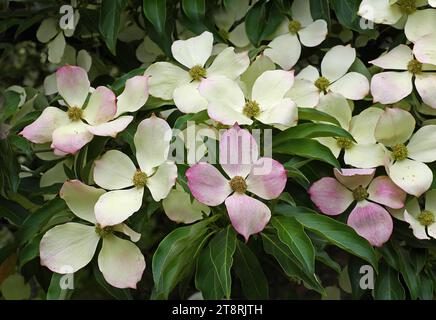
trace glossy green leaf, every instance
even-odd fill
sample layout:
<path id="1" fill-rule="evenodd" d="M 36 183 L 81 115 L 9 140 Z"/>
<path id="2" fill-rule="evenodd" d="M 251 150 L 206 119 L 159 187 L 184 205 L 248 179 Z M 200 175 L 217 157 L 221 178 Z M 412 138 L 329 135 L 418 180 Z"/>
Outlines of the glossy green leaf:
<path id="1" fill-rule="evenodd" d="M 189 19 L 193 21 L 198 21 L 196 22 L 203 20 L 203 19 L 205 15 L 205 0 L 182 0 L 182 8 L 184 12 Z"/>
<path id="2" fill-rule="evenodd" d="M 268 281 L 257 258 L 247 245 L 240 241 L 237 241 L 233 268 L 237 276 L 240 280 L 243 291 L 246 298 L 251 300 L 264 299 L 268 299 Z"/>
<path id="3" fill-rule="evenodd" d="M 110 1 L 103 1 L 100 9 L 99 28 L 101 34 L 108 48 L 114 56 L 116 53 L 116 47 L 119 30 L 120 26 L 120 22 L 121 14 L 127 4 L 127 0 L 114 0 Z"/>
<path id="4" fill-rule="evenodd" d="M 403 287 L 400 281 L 398 272 L 383 262 L 380 267 L 380 272 L 377 277 L 374 288 L 374 298 L 377 300 L 405 300 L 405 292 Z"/>
<path id="5" fill-rule="evenodd" d="M 145 16 L 150 22 L 154 27 L 158 33 L 162 34 L 165 32 L 166 12 L 166 0 L 143 0 L 143 11 Z"/>
<path id="6" fill-rule="evenodd" d="M 327 239 L 331 243 L 367 261 L 377 270 L 377 258 L 374 250 L 367 240 L 359 236 L 352 228 L 345 224 L 329 217 L 315 212 L 307 208 L 298 207 L 294 207 L 285 204 L 281 204 L 276 207 L 275 212 L 282 215 L 293 217 L 305 227 L 315 233 Z"/>
<path id="7" fill-rule="evenodd" d="M 245 23 L 247 36 L 252 44 L 257 47 L 260 45 L 260 42 L 270 35 L 277 29 L 279 25 L 283 20 L 283 16 L 278 9 L 273 1 L 267 2 L 259 1 L 247 12 Z"/>
<path id="8" fill-rule="evenodd" d="M 308 287 L 313 289 L 323 294 L 324 290 L 319 280 L 315 274 L 310 274 L 300 266 L 297 260 L 290 250 L 287 245 L 282 242 L 277 236 L 278 235 L 272 233 L 268 233 L 264 231 L 261 235 L 264 248 L 265 252 L 273 256 L 277 261 L 283 270 L 286 275 L 291 278 L 296 278 L 303 281 Z"/>
<path id="9" fill-rule="evenodd" d="M 231 293 L 232 278 L 231 277 L 231 270 L 233 263 L 233 257 L 236 247 L 236 233 L 231 225 L 222 230 L 213 237 L 207 247 L 201 251 L 201 253 L 198 259 L 195 281 L 196 286 L 202 293 L 204 298 L 218 300 L 223 298 L 230 299 Z"/>
<path id="10" fill-rule="evenodd" d="M 325 162 L 337 168 L 340 168 L 340 164 L 329 149 L 316 140 L 314 140 L 307 138 L 302 138 L 298 139 L 290 139 L 280 144 L 273 147 L 273 152 L 278 153 L 291 155 L 295 155 L 306 158 L 313 159 Z"/>
<path id="11" fill-rule="evenodd" d="M 23 223 L 23 227 L 17 234 L 17 238 L 19 239 L 19 243 L 23 244 L 32 239 L 51 218 L 55 215 L 67 210 L 66 204 L 61 198 L 56 198 L 52 200 L 47 202 L 40 208 L 28 216 Z"/>
<path id="12" fill-rule="evenodd" d="M 340 126 L 340 125 L 337 119 L 330 115 L 326 113 L 316 109 L 312 108 L 298 108 L 298 114 L 299 120 L 318 121 L 323 122 L 327 122 Z"/>
<path id="13" fill-rule="evenodd" d="M 285 142 L 290 139 L 303 138 L 330 137 L 344 137 L 349 139 L 354 140 L 353 136 L 347 131 L 337 126 L 328 124 L 316 123 L 304 123 L 294 127 L 292 127 L 274 136 L 273 146 L 277 146 Z"/>
<path id="14" fill-rule="evenodd" d="M 311 15 L 314 20 L 321 19 L 325 20 L 328 23 L 329 27 L 331 23 L 330 12 L 329 0 L 308 0 L 310 1 L 310 5 Z"/>
<path id="15" fill-rule="evenodd" d="M 153 256 L 152 265 L 153 278 L 155 286 L 154 298 L 161 298 L 166 299 L 177 284 L 191 273 L 195 264 L 195 259 L 204 244 L 204 240 L 207 239 L 209 229 L 208 225 L 211 219 L 207 219 L 192 225 L 177 228 L 164 238 L 160 243 Z"/>
<path id="16" fill-rule="evenodd" d="M 330 4 L 332 8 L 335 12 L 338 20 L 341 24 L 351 29 L 360 33 L 370 34 L 374 34 L 376 31 L 373 29 L 366 28 L 362 28 L 360 23 L 361 19 L 357 14 L 361 0 L 349 0 L 345 1 L 341 0 L 330 0 Z"/>
<path id="17" fill-rule="evenodd" d="M 11 91 L 7 91 L 5 92 L 4 93 L 4 101 L 3 105 L 0 109 L 0 123 L 2 123 L 11 116 L 17 111 L 20 100 L 20 96 L 17 92 Z"/>
<path id="18" fill-rule="evenodd" d="M 306 270 L 310 273 L 315 273 L 315 251 L 311 241 L 305 232 L 303 227 L 295 218 L 282 216 L 278 216 L 271 219 L 271 225 L 276 229 L 278 237 L 283 243 L 287 245 L 297 259 Z"/>

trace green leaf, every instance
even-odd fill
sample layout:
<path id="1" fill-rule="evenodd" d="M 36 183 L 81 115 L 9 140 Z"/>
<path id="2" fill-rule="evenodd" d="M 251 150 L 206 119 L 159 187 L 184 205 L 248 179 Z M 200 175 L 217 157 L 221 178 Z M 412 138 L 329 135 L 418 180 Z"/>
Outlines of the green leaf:
<path id="1" fill-rule="evenodd" d="M 319 214 L 307 208 L 299 207 L 294 207 L 284 204 L 278 204 L 275 209 L 276 213 L 286 216 L 295 217 L 297 221 L 301 223 L 304 227 L 325 238 L 331 243 L 354 255 L 358 256 L 368 262 L 377 270 L 377 258 L 374 250 L 367 240 L 359 236 L 352 228 L 345 224 L 324 215 Z"/>
<path id="2" fill-rule="evenodd" d="M 245 22 L 246 30 L 247 35 L 251 43 L 256 47 L 260 46 L 260 42 L 270 35 L 277 29 L 279 25 L 283 20 L 283 15 L 276 6 L 273 1 L 267 2 L 259 1 L 248 11 Z"/>
<path id="3" fill-rule="evenodd" d="M 410 257 L 409 252 L 399 246 L 396 242 L 392 242 L 394 249 L 398 256 L 398 264 L 399 270 L 406 284 L 409 289 L 410 295 L 412 299 L 417 299 L 419 295 L 420 289 L 420 279 L 418 274 L 416 268 L 412 265 Z"/>
<path id="4" fill-rule="evenodd" d="M 8 192 L 17 192 L 18 187 L 19 183 L 19 165 L 18 160 L 11 147 L 10 140 L 8 139 L 0 139 L 0 155 L 1 153 L 0 162 L 0 195 L 7 197 Z"/>
<path id="5" fill-rule="evenodd" d="M 164 34 L 165 30 L 166 14 L 166 0 L 143 0 L 143 10 L 144 14 L 147 19 L 154 27 L 159 34 Z"/>
<path id="6" fill-rule="evenodd" d="M 96 280 L 99 285 L 109 294 L 113 297 L 118 300 L 133 300 L 133 298 L 130 289 L 122 289 L 114 287 L 107 283 L 103 275 L 99 269 L 97 261 L 97 259 L 96 258 L 93 264 L 93 273 Z"/>
<path id="7" fill-rule="evenodd" d="M 20 268 L 24 266 L 27 262 L 29 262 L 39 256 L 39 247 L 42 236 L 40 236 L 34 238 L 19 251 L 19 266 Z"/>
<path id="8" fill-rule="evenodd" d="M 208 300 L 211 299 L 218 300 L 223 298 L 230 299 L 231 293 L 231 286 L 232 282 L 231 275 L 231 268 L 233 264 L 233 257 L 236 247 L 236 234 L 232 226 L 230 224 L 228 227 L 222 230 L 212 238 L 209 244 L 201 253 L 198 259 L 195 280 L 196 288 L 202 292 L 204 298 Z"/>
<path id="9" fill-rule="evenodd" d="M 272 217 L 271 222 L 272 226 L 276 229 L 279 239 L 285 244 L 286 244 L 303 267 L 310 273 L 315 273 L 315 251 L 311 241 L 305 232 L 303 226 L 294 218 L 282 216 L 277 217 Z"/>
<path id="10" fill-rule="evenodd" d="M 331 5 L 336 14 L 336 16 L 340 24 L 360 33 L 371 34 L 375 34 L 376 31 L 373 29 L 362 29 L 360 25 L 360 21 L 361 17 L 357 15 L 357 14 L 361 0 L 346 0 L 348 1 L 340 0 L 330 0 Z"/>
<path id="11" fill-rule="evenodd" d="M 287 176 L 295 181 L 299 184 L 305 189 L 307 190 L 309 188 L 310 184 L 310 182 L 304 174 L 298 169 L 294 167 L 290 166 L 286 167 L 285 165 L 285 169 L 287 170 Z"/>
<path id="12" fill-rule="evenodd" d="M 111 1 L 103 1 L 100 10 L 99 25 L 99 29 L 102 36 L 108 48 L 113 55 L 117 54 L 116 53 L 116 49 L 117 39 L 119 31 L 120 25 L 120 20 L 121 14 L 127 4 L 127 0 L 113 0 Z"/>
<path id="13" fill-rule="evenodd" d="M 325 162 L 337 168 L 340 168 L 340 165 L 337 159 L 335 158 L 330 149 L 323 145 L 318 141 L 307 138 L 302 138 L 298 139 L 289 139 L 279 145 L 273 147 L 273 152 L 278 153 L 291 155 L 295 155 L 311 159 L 313 159 Z"/>
<path id="14" fill-rule="evenodd" d="M 7 91 L 5 92 L 4 93 L 4 103 L 2 107 L 0 108 L 1 112 L 0 117 L 0 123 L 2 123 L 11 116 L 17 111 L 20 100 L 20 96 L 17 92 L 11 91 Z"/>
<path id="15" fill-rule="evenodd" d="M 316 260 L 320 261 L 321 262 L 325 265 L 329 267 L 338 273 L 342 272 L 341 271 L 341 267 L 337 262 L 332 259 L 326 251 L 317 251 L 316 254 Z"/>
<path id="16" fill-rule="evenodd" d="M 187 114 L 182 116 L 177 119 L 174 125 L 174 129 L 183 130 L 187 127 L 188 121 L 195 122 L 197 125 L 197 123 L 201 123 L 209 119 L 209 117 L 207 111 L 205 110 L 206 111 L 201 111 L 197 113 L 191 114 Z"/>
<path id="17" fill-rule="evenodd" d="M 340 124 L 337 119 L 330 115 L 326 113 L 313 108 L 303 108 L 299 107 L 298 110 L 298 114 L 299 120 L 319 121 L 332 123 L 333 124 L 340 126 Z"/>
<path id="18" fill-rule="evenodd" d="M 264 232 L 262 232 L 261 237 L 262 235 L 263 245 L 265 252 L 273 256 L 277 261 L 286 275 L 291 278 L 297 278 L 303 281 L 308 287 L 313 289 L 323 294 L 324 290 L 318 279 L 315 274 L 309 274 L 303 269 L 298 264 L 298 262 L 295 257 L 286 245 L 282 242 L 279 239 L 275 234 Z"/>
<path id="19" fill-rule="evenodd" d="M 344 137 L 349 139 L 354 140 L 353 136 L 347 131 L 340 127 L 334 125 L 318 123 L 304 123 L 294 127 L 292 127 L 274 136 L 273 147 L 285 142 L 290 139 L 301 138 L 331 137 Z"/>
<path id="20" fill-rule="evenodd" d="M 61 284 L 63 281 L 63 277 L 69 276 L 63 274 L 53 273 L 48 290 L 47 291 L 46 299 L 49 300 L 68 300 L 71 296 L 73 292 L 73 289 L 63 289 L 61 288 Z"/>
<path id="21" fill-rule="evenodd" d="M 310 0 L 310 5 L 311 15 L 314 20 L 322 19 L 326 21 L 330 27 L 331 23 L 330 12 L 329 1 L 327 0 Z"/>
<path id="22" fill-rule="evenodd" d="M 56 198 L 46 203 L 41 207 L 27 217 L 23 223 L 23 228 L 17 232 L 17 237 L 21 245 L 27 242 L 32 239 L 51 218 L 56 214 L 61 213 L 67 209 L 65 202 L 61 198 Z"/>
<path id="23" fill-rule="evenodd" d="M 257 258 L 249 248 L 249 247 L 240 241 L 237 241 L 233 267 L 237 276 L 240 279 L 242 288 L 246 298 L 250 300 L 257 300 L 268 299 L 268 291 L 269 291 L 267 279 Z"/>
<path id="24" fill-rule="evenodd" d="M 421 283 L 420 287 L 419 298 L 422 300 L 433 300 L 434 294 L 433 295 L 434 287 L 433 282 L 427 275 L 423 274 L 422 274 L 420 278 L 420 283 Z"/>
<path id="25" fill-rule="evenodd" d="M 182 0 L 182 8 L 187 17 L 191 20 L 197 22 L 203 20 L 205 15 L 205 0 Z"/>
<path id="26" fill-rule="evenodd" d="M 22 207 L 18 204 L 15 202 L 2 198 L 0 198 L 0 217 L 3 218 L 7 219 L 10 223 L 20 227 L 23 223 L 25 219 L 29 214 L 26 209 Z"/>
<path id="27" fill-rule="evenodd" d="M 374 288 L 374 298 L 377 300 L 405 300 L 405 292 L 403 287 L 400 281 L 398 272 L 385 263 L 382 263 L 380 267 L 380 272 L 377 277 Z"/>
<path id="28" fill-rule="evenodd" d="M 178 283 L 192 272 L 198 252 L 204 244 L 204 240 L 210 235 L 208 225 L 212 219 L 210 218 L 188 226 L 176 228 L 162 240 L 154 254 L 152 261 L 152 268 L 155 291 L 154 297 L 166 299 L 170 293 Z"/>

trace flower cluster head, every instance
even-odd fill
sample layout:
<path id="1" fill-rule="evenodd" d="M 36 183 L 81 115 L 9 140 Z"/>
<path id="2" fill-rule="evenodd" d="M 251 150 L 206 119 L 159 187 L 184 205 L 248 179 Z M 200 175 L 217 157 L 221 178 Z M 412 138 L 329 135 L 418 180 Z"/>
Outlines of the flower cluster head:
<path id="1" fill-rule="evenodd" d="M 389 208 L 398 209 L 402 208 L 406 197 L 406 193 L 393 183 L 389 177 L 385 176 L 379 176 L 374 179 L 375 169 L 334 169 L 334 174 L 336 178 L 326 177 L 314 182 L 308 191 L 311 199 L 322 213 L 334 216 L 343 213 L 352 203 L 356 203 L 348 217 L 347 224 L 353 228 L 360 235 L 365 238 L 374 246 L 382 246 L 385 242 L 389 240 L 393 230 L 393 222 L 391 216 L 384 206 Z"/>
<path id="2" fill-rule="evenodd" d="M 174 57 L 184 68 L 180 67 L 168 62 L 158 62 L 153 64 L 146 70 L 145 74 L 150 76 L 150 94 L 165 100 L 173 100 L 178 109 L 185 113 L 195 113 L 207 109 L 207 101 L 199 94 L 198 87 L 203 80 L 213 78 L 219 76 L 234 80 L 238 77 L 246 70 L 250 63 L 249 58 L 247 53 L 235 53 L 234 48 L 230 47 L 223 50 L 214 60 L 210 66 L 205 65 L 212 54 L 213 42 L 213 37 L 212 33 L 205 31 L 201 35 L 185 40 L 177 40 L 172 45 L 171 50 Z"/>
<path id="3" fill-rule="evenodd" d="M 231 222 L 236 231 L 242 235 L 248 241 L 250 235 L 255 234 L 263 230 L 270 219 L 271 212 L 268 206 L 254 196 L 267 200 L 278 198 L 286 186 L 287 174 L 283 166 L 278 162 L 270 158 L 259 158 L 259 149 L 256 141 L 248 131 L 236 125 L 221 134 L 219 149 L 220 153 L 219 160 L 220 165 L 226 175 L 222 174 L 217 168 L 210 164 L 201 162 L 194 165 L 186 172 L 189 188 L 193 196 L 201 203 L 211 206 L 218 206 L 224 202 Z"/>
<path id="4" fill-rule="evenodd" d="M 141 279 L 145 266 L 145 261 L 141 252 L 134 243 L 140 239 L 141 235 L 122 223 L 107 224 L 107 220 L 101 220 L 96 213 L 95 208 L 97 202 L 100 197 L 106 194 L 105 190 L 88 186 L 77 180 L 65 181 L 60 192 L 61 198 L 65 200 L 69 209 L 82 221 L 78 222 L 70 222 L 56 226 L 45 233 L 40 242 L 40 254 L 41 264 L 47 267 L 54 272 L 62 274 L 73 273 L 86 266 L 92 260 L 101 239 L 102 245 L 98 257 L 98 266 L 106 281 L 113 286 L 119 288 L 136 288 L 137 282 Z M 125 240 L 117 235 L 125 234 L 130 240 Z M 122 209 L 118 212 L 122 215 Z"/>
<path id="5" fill-rule="evenodd" d="M 436 62 L 433 58 L 429 60 L 424 56 L 428 53 L 425 48 L 428 42 L 425 38 L 423 43 L 415 46 L 413 51 L 406 45 L 401 44 L 382 56 L 369 62 L 384 69 L 397 71 L 388 71 L 375 74 L 372 79 L 371 86 L 371 92 L 375 102 L 379 102 L 385 104 L 390 104 L 395 103 L 410 95 L 413 90 L 413 84 L 424 102 L 432 108 L 436 108 L 436 101 L 433 89 L 436 78 L 436 65 L 426 63 L 427 60 Z"/>
<path id="6" fill-rule="evenodd" d="M 117 133 L 123 131 L 133 119 L 133 116 L 120 116 L 125 113 L 136 111 L 144 105 L 148 98 L 148 76 L 136 76 L 127 80 L 124 92 L 117 98 L 109 88 L 102 86 L 92 89 L 86 71 L 80 67 L 67 65 L 58 69 L 56 73 L 57 86 L 59 94 L 63 100 L 66 108 L 47 107 L 37 119 L 22 130 L 21 135 L 32 142 L 38 144 L 51 143 L 54 153 L 58 155 L 73 154 L 80 150 L 86 144 L 91 141 L 94 135 L 115 137 Z M 88 99 L 90 91 L 92 92 Z"/>
<path id="7" fill-rule="evenodd" d="M 94 180 L 98 186 L 110 191 L 101 196 L 94 207 L 96 215 L 103 226 L 121 223 L 142 207 L 145 188 L 148 188 L 154 201 L 159 201 L 167 197 L 171 189 L 175 184 L 177 176 L 177 168 L 174 162 L 168 160 L 172 131 L 167 122 L 153 115 L 149 118 L 144 120 L 140 123 L 134 136 L 134 141 L 136 152 L 136 160 L 139 165 L 138 168 L 127 155 L 117 150 L 109 150 L 99 159 L 95 161 Z"/>
<path id="8" fill-rule="evenodd" d="M 264 53 L 267 56 L 285 70 L 290 70 L 296 64 L 300 57 L 301 53 L 301 45 L 308 47 L 315 47 L 324 41 L 328 33 L 326 21 L 321 19 L 314 21 L 311 15 L 309 2 L 304 0 L 295 0 L 292 4 L 292 20 L 285 18 L 275 33 L 276 37 L 270 42 Z"/>
<path id="9" fill-rule="evenodd" d="M 369 82 L 367 78 L 359 72 L 349 71 L 356 59 L 356 50 L 350 46 L 337 45 L 329 50 L 325 55 L 321 63 L 321 76 L 317 68 L 310 65 L 301 70 L 296 77 L 296 82 L 287 95 L 295 101 L 299 107 L 315 107 L 321 102 L 320 98 L 329 93 L 336 93 L 347 99 L 354 100 L 359 100 L 364 98 L 369 92 Z"/>

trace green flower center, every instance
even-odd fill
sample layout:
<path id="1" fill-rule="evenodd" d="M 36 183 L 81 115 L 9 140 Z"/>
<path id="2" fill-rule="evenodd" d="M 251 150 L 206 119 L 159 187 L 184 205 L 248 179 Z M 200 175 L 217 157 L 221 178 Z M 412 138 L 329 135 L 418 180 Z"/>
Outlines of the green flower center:
<path id="1" fill-rule="evenodd" d="M 134 175 L 132 179 L 134 186 L 138 188 L 144 187 L 146 184 L 148 176 L 143 172 L 138 170 Z"/>
<path id="2" fill-rule="evenodd" d="M 435 218 L 433 213 L 431 211 L 425 210 L 419 214 L 418 218 L 417 218 L 421 225 L 426 226 L 428 226 L 434 223 L 435 222 Z"/>
<path id="3" fill-rule="evenodd" d="M 325 93 L 330 85 L 330 81 L 327 78 L 323 77 L 319 77 L 315 82 L 315 86 L 321 91 Z"/>
<path id="4" fill-rule="evenodd" d="M 416 0 L 398 0 L 396 3 L 399 7 L 402 12 L 406 14 L 410 14 L 416 11 Z"/>
<path id="5" fill-rule="evenodd" d="M 103 238 L 108 235 L 112 233 L 113 231 L 113 227 L 109 226 L 103 227 L 102 228 L 100 224 L 96 224 L 95 227 L 95 232 L 102 238 Z"/>
<path id="6" fill-rule="evenodd" d="M 69 107 L 67 113 L 68 116 L 71 121 L 78 121 L 82 119 L 83 111 L 81 108 L 74 106 L 76 107 Z"/>
<path id="7" fill-rule="evenodd" d="M 343 137 L 338 137 L 336 140 L 337 145 L 342 149 L 350 149 L 352 147 L 353 143 L 351 139 Z"/>
<path id="8" fill-rule="evenodd" d="M 246 102 L 243 108 L 243 114 L 250 118 L 258 116 L 260 113 L 260 107 L 258 103 L 255 101 L 251 100 Z"/>
<path id="9" fill-rule="evenodd" d="M 408 71 L 414 74 L 420 74 L 422 71 L 423 64 L 417 60 L 415 59 L 414 59 L 409 62 L 407 67 Z"/>
<path id="10" fill-rule="evenodd" d="M 392 149 L 392 156 L 394 160 L 399 161 L 406 159 L 408 155 L 408 151 L 407 147 L 403 144 L 397 144 L 399 145 L 395 145 Z"/>
<path id="11" fill-rule="evenodd" d="M 237 193 L 241 194 L 245 193 L 247 189 L 247 185 L 245 180 L 243 177 L 239 176 L 234 176 L 229 183 L 232 190 Z"/>
<path id="12" fill-rule="evenodd" d="M 352 191 L 354 199 L 359 202 L 360 201 L 365 200 L 369 195 L 365 188 L 361 186 L 358 186 L 357 188 Z"/>
<path id="13" fill-rule="evenodd" d="M 288 27 L 289 32 L 293 35 L 297 34 L 299 30 L 300 31 L 302 27 L 302 26 L 300 22 L 296 20 L 293 20 L 289 22 Z"/>
<path id="14" fill-rule="evenodd" d="M 206 76 L 206 69 L 204 68 L 200 65 L 195 65 L 189 70 L 189 74 L 193 80 L 198 81 L 199 81 Z"/>

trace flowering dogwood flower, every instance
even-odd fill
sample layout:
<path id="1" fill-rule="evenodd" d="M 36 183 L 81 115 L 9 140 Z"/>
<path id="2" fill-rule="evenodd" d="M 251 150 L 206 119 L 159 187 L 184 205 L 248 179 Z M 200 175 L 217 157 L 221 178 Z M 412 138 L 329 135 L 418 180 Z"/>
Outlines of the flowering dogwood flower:
<path id="1" fill-rule="evenodd" d="M 435 189 L 425 192 L 425 207 L 422 211 L 416 197 L 407 202 L 404 212 L 404 220 L 409 223 L 410 227 L 413 231 L 414 236 L 419 239 L 424 239 L 429 240 L 431 236 L 432 238 L 436 238 L 436 222 L 435 218 L 436 210 L 436 191 Z"/>
<path id="2" fill-rule="evenodd" d="M 227 125 L 233 125 L 234 123 L 252 125 L 254 118 L 265 124 L 276 126 L 281 129 L 284 129 L 295 125 L 298 119 L 298 110 L 294 102 L 289 98 L 284 97 L 291 87 L 294 80 L 293 71 L 271 70 L 263 73 L 258 77 L 253 86 L 250 100 L 246 100 L 243 92 L 236 82 L 224 77 L 216 77 L 203 80 L 199 88 L 200 93 L 208 102 L 207 110 L 209 115 L 212 119 Z"/>
<path id="3" fill-rule="evenodd" d="M 295 0 L 292 4 L 292 21 L 286 17 L 275 33 L 278 36 L 270 42 L 267 49 L 265 49 L 264 54 L 281 67 L 286 70 L 290 70 L 297 62 L 300 57 L 301 51 L 301 44 L 307 47 L 315 47 L 325 40 L 328 32 L 326 21 L 321 19 L 314 21 L 311 15 L 309 1 L 303 0 Z"/>
<path id="4" fill-rule="evenodd" d="M 270 158 L 259 158 L 258 146 L 252 134 L 236 125 L 221 134 L 219 150 L 220 152 L 219 161 L 228 178 L 223 175 L 218 169 L 210 164 L 202 162 L 196 164 L 186 171 L 186 175 L 191 193 L 198 201 L 209 206 L 218 206 L 224 202 L 232 224 L 236 231 L 242 235 L 247 241 L 251 235 L 262 231 L 270 219 L 271 215 L 270 209 L 262 202 L 245 193 L 249 192 L 263 199 L 269 200 L 277 198 L 286 186 L 287 174 L 283 166 L 278 162 Z"/>
<path id="5" fill-rule="evenodd" d="M 385 162 L 386 171 L 393 182 L 409 194 L 419 196 L 429 189 L 433 180 L 433 173 L 425 163 L 429 163 L 436 160 L 436 125 L 428 125 L 421 128 L 413 134 L 415 127 L 415 118 L 408 112 L 398 108 L 386 108 L 379 119 L 375 129 L 375 137 L 377 141 L 389 148 Z"/>
<path id="6" fill-rule="evenodd" d="M 436 26 L 436 10 L 432 9 L 417 10 L 429 4 L 433 7 L 436 7 L 436 0 L 364 0 L 360 3 L 358 14 L 367 20 L 382 24 L 393 25 L 399 28 L 404 28 L 405 35 L 409 41 L 414 42 L 423 36 L 431 32 Z"/>
<path id="7" fill-rule="evenodd" d="M 95 89 L 89 97 L 89 101 L 85 105 L 90 89 L 90 84 L 86 71 L 79 67 L 73 66 L 64 66 L 56 72 L 58 92 L 67 105 L 68 110 L 64 111 L 59 108 L 51 107 L 45 108 L 41 115 L 31 124 L 25 127 L 20 134 L 32 142 L 39 144 L 51 142 L 51 146 L 56 154 L 62 155 L 75 153 L 92 140 L 94 135 L 103 136 L 114 136 L 126 128 L 129 123 L 133 120 L 132 116 L 117 117 L 124 113 L 137 111 L 146 101 L 148 97 L 147 82 L 149 78 L 142 76 L 137 76 L 127 80 L 123 93 L 119 96 L 117 101 L 115 94 L 108 88 L 101 86 Z"/>
<path id="8" fill-rule="evenodd" d="M 335 168 L 334 171 L 335 179 L 331 177 L 325 177 L 313 183 L 308 192 L 312 200 L 319 210 L 325 214 L 334 216 L 340 214 L 346 210 L 352 203 L 356 202 L 355 206 L 348 217 L 347 224 L 353 228 L 358 234 L 366 239 L 373 245 L 378 247 L 383 245 L 390 238 L 393 228 L 393 222 L 390 214 L 382 205 L 392 208 L 398 209 L 403 207 L 406 196 L 406 193 L 398 187 L 386 176 L 379 176 L 374 179 L 375 169 L 343 169 L 339 170 Z"/>
<path id="9" fill-rule="evenodd" d="M 384 165 L 385 157 L 385 148 L 375 140 L 374 133 L 378 120 L 383 110 L 379 108 L 371 107 L 364 110 L 358 115 L 352 117 L 351 109 L 346 99 L 339 95 L 330 93 L 321 98 L 320 102 L 317 109 L 326 113 L 336 118 L 343 129 L 347 130 L 353 137 L 355 141 L 345 137 L 340 137 L 336 138 L 330 137 L 326 137 L 316 138 L 319 142 L 328 147 L 336 158 L 340 157 L 341 150 L 344 150 L 344 162 L 348 165 L 358 168 L 372 168 Z"/>
<path id="10" fill-rule="evenodd" d="M 321 63 L 321 76 L 316 68 L 310 65 L 302 70 L 296 77 L 297 80 L 307 80 L 305 81 L 299 81 L 297 87 L 291 89 L 287 96 L 300 101 L 298 105 L 305 104 L 310 106 L 317 105 L 320 97 L 329 92 L 339 93 L 346 98 L 352 100 L 359 100 L 364 98 L 369 92 L 369 83 L 367 78 L 363 75 L 357 72 L 348 72 L 356 58 L 356 50 L 349 45 L 345 46 L 339 45 L 330 49 L 325 55 Z M 314 85 L 318 89 L 314 91 Z"/>
<path id="11" fill-rule="evenodd" d="M 233 80 L 240 76 L 247 68 L 249 64 L 249 58 L 247 53 L 235 53 L 233 48 L 229 47 L 225 49 L 218 55 L 210 66 L 206 68 L 205 65 L 212 53 L 213 41 L 213 35 L 209 32 L 204 32 L 200 35 L 186 40 L 178 40 L 173 43 L 171 48 L 174 58 L 187 69 L 182 68 L 167 62 L 158 62 L 153 64 L 147 69 L 145 73 L 150 76 L 150 94 L 165 100 L 169 100 L 173 99 L 175 104 L 179 110 L 185 113 L 195 113 L 207 109 L 207 101 L 198 93 L 198 87 L 202 79 L 218 76 L 223 76 Z"/>
<path id="12" fill-rule="evenodd" d="M 62 274 L 73 273 L 85 267 L 92 259 L 101 239 L 103 243 L 98 258 L 98 266 L 106 281 L 114 287 L 123 288 L 136 288 L 136 284 L 141 279 L 145 266 L 145 260 L 139 249 L 131 242 L 118 237 L 116 233 L 126 234 L 133 242 L 137 242 L 141 236 L 124 224 L 118 224 L 102 226 L 99 219 L 95 214 L 94 208 L 99 197 L 105 194 L 104 190 L 86 185 L 77 180 L 72 180 L 64 183 L 60 195 L 72 212 L 79 218 L 92 224 L 70 222 L 56 226 L 45 233 L 40 242 L 40 254 L 41 264 L 47 267 L 54 272 Z"/>
<path id="13" fill-rule="evenodd" d="M 175 183 L 177 176 L 177 167 L 173 162 L 168 160 L 171 136 L 171 129 L 166 121 L 153 115 L 149 118 L 144 120 L 140 123 L 134 136 L 134 141 L 136 152 L 136 159 L 139 165 L 138 169 L 127 155 L 117 150 L 111 150 L 105 153 L 99 160 L 95 161 L 94 180 L 99 186 L 110 191 L 100 197 L 95 206 L 96 216 L 102 226 L 112 225 L 123 221 L 141 208 L 145 186 L 149 189 L 154 200 L 159 201 L 166 197 Z"/>
<path id="14" fill-rule="evenodd" d="M 379 102 L 385 104 L 391 104 L 399 101 L 411 94 L 413 90 L 413 81 L 419 94 L 425 103 L 431 107 L 436 108 L 436 95 L 433 89 L 436 82 L 436 72 L 425 72 L 428 71 L 436 71 L 436 65 L 425 64 L 421 61 L 415 58 L 410 48 L 405 45 L 399 45 L 389 52 L 370 62 L 371 63 L 384 69 L 393 70 L 401 70 L 401 72 L 395 71 L 382 72 L 374 75 L 371 82 L 371 92 L 375 102 Z"/>

